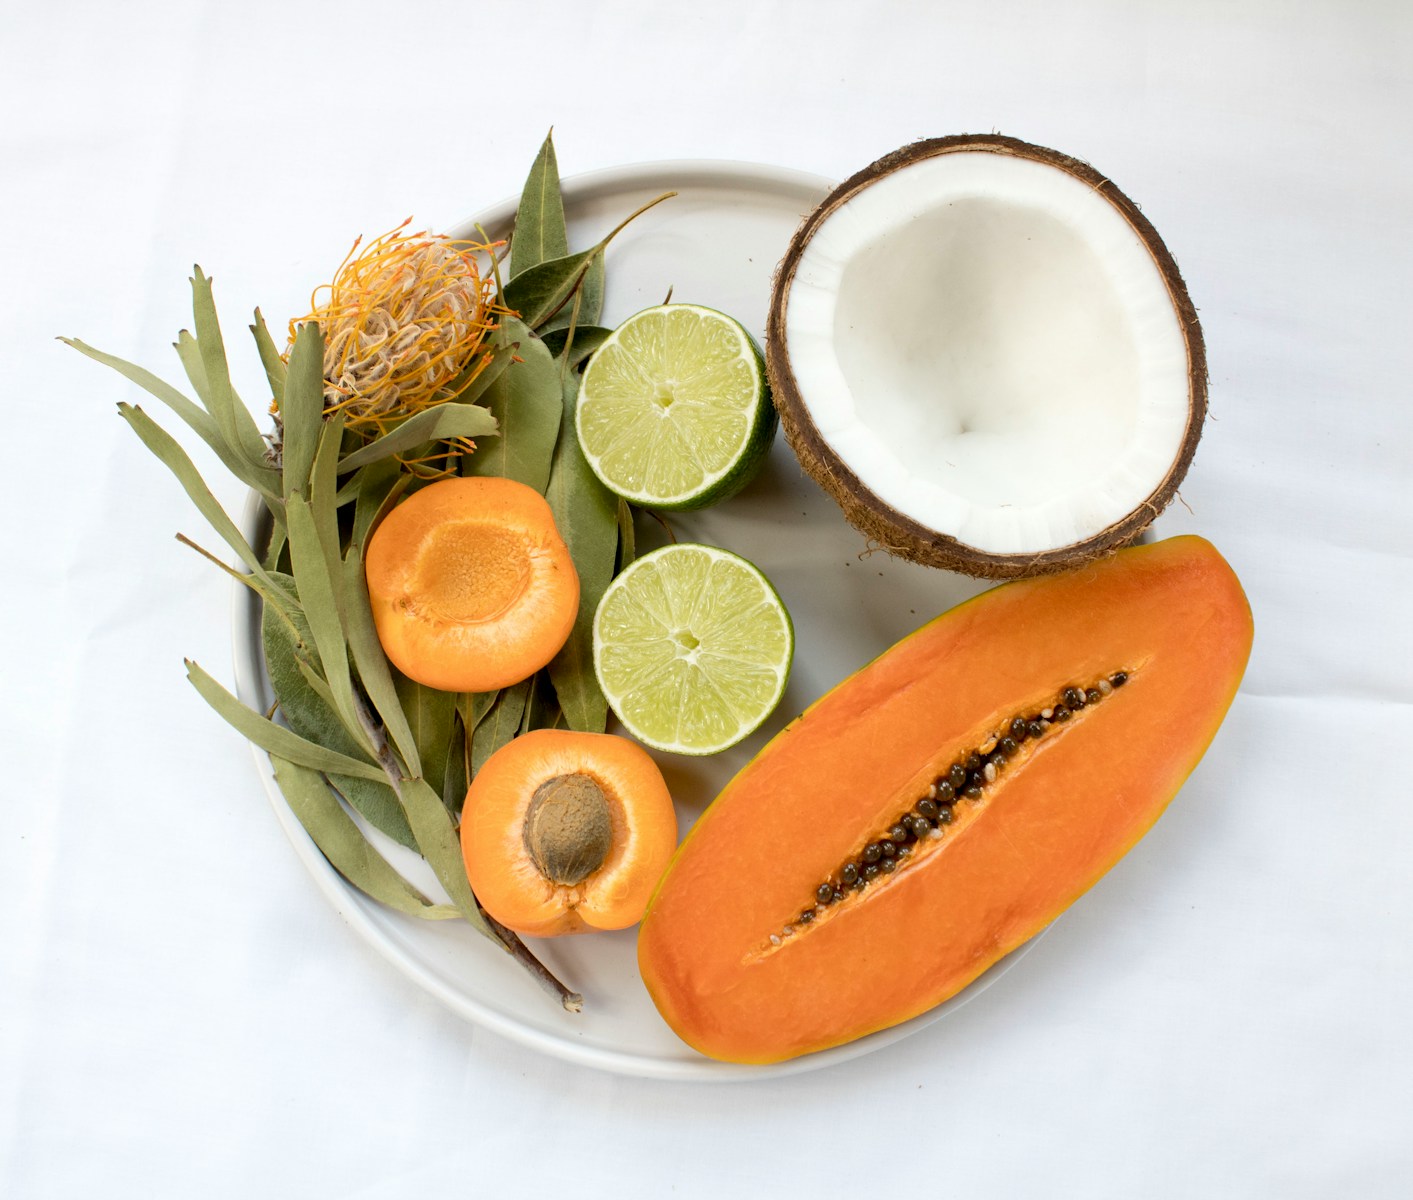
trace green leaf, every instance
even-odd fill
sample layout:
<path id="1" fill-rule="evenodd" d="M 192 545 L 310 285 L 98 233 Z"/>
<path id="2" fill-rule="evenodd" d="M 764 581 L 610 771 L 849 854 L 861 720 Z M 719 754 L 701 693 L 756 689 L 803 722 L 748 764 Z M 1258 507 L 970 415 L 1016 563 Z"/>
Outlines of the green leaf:
<path id="1" fill-rule="evenodd" d="M 487 759 L 517 735 L 528 699 L 532 680 L 527 680 L 501 690 L 486 715 L 475 727 L 472 737 L 472 777 L 478 774 Z"/>
<path id="2" fill-rule="evenodd" d="M 543 493 L 548 483 L 552 458 L 562 416 L 560 372 L 546 347 L 524 324 L 512 317 L 505 317 L 494 335 L 503 346 L 519 342 L 518 355 L 522 361 L 514 363 L 488 388 L 487 403 L 498 424 L 500 435 L 491 445 L 480 447 L 475 455 L 463 458 L 463 474 L 478 476 L 501 476 L 519 481 Z"/>
<path id="3" fill-rule="evenodd" d="M 267 585 L 278 602 L 288 607 L 295 603 L 295 598 L 273 580 L 239 529 L 220 506 L 182 447 L 139 407 L 119 403 L 119 412 L 149 449 L 170 469 L 202 515 L 249 569 Z"/>
<path id="4" fill-rule="evenodd" d="M 617 507 L 617 520 L 619 539 L 619 549 L 616 573 L 622 571 L 634 561 L 636 556 L 636 541 L 633 509 L 626 500 L 619 497 Z"/>
<path id="5" fill-rule="evenodd" d="M 355 507 L 352 542 L 363 546 L 372 532 L 400 498 L 416 482 L 412 475 L 402 471 L 392 460 L 382 460 L 393 469 L 385 486 L 380 482 L 372 482 L 359 494 Z"/>
<path id="6" fill-rule="evenodd" d="M 457 696 L 457 711 L 464 728 L 469 732 L 473 731 L 490 711 L 499 695 L 498 691 L 477 693 L 462 693 Z"/>
<path id="7" fill-rule="evenodd" d="M 362 561 L 363 544 L 356 540 L 350 547 L 344 563 L 345 623 L 347 640 L 359 677 L 395 748 L 411 775 L 420 776 L 422 771 L 419 749 L 396 689 L 391 670 L 376 633 Z"/>
<path id="8" fill-rule="evenodd" d="M 574 415 L 578 392 L 578 376 L 570 372 L 564 377 L 562 391 L 564 416 L 547 495 L 558 528 L 571 553 L 580 581 L 580 604 L 575 623 L 567 642 L 547 667 L 568 726 L 577 731 L 603 732 L 607 723 L 607 704 L 593 670 L 592 625 L 597 607 L 613 576 L 619 536 L 618 498 L 608 491 L 589 468 L 577 439 Z"/>
<path id="9" fill-rule="evenodd" d="M 611 329 L 594 325 L 577 325 L 574 331 L 573 341 L 566 361 L 570 369 L 576 368 L 596 351 L 612 333 Z M 559 360 L 564 353 L 568 340 L 569 330 L 567 326 L 548 331 L 542 335 L 542 339 L 552 356 Z"/>
<path id="10" fill-rule="evenodd" d="M 250 741 L 271 754 L 277 754 L 301 765 L 330 774 L 346 774 L 357 778 L 381 781 L 387 778 L 378 766 L 323 747 L 266 718 L 247 707 L 194 662 L 187 660 L 188 677 L 198 692 L 223 718 Z"/>
<path id="11" fill-rule="evenodd" d="M 466 738 L 462 722 L 457 718 L 446 747 L 445 761 L 442 773 L 443 782 L 441 790 L 443 802 L 451 814 L 459 814 L 463 806 L 469 782 L 469 758 L 466 752 Z"/>
<path id="12" fill-rule="evenodd" d="M 393 673 L 393 685 L 423 768 L 422 775 L 440 797 L 445 780 L 447 747 L 452 738 L 456 709 L 456 693 L 436 690 L 408 678 L 400 673 Z"/>
<path id="13" fill-rule="evenodd" d="M 271 389 L 272 396 L 278 406 L 283 407 L 287 372 L 287 368 L 269 332 L 259 307 L 254 310 L 254 322 L 249 328 L 256 342 L 258 351 Z"/>
<path id="14" fill-rule="evenodd" d="M 317 648 L 325 678 L 329 685 L 339 717 L 349 732 L 366 752 L 373 756 L 373 747 L 360 720 L 359 703 L 354 693 L 343 624 L 342 571 L 335 575 L 330 571 L 329 564 L 310 505 L 296 492 L 290 496 L 287 505 L 292 570 L 297 592 Z"/>
<path id="15" fill-rule="evenodd" d="M 291 810 L 319 849 L 344 879 L 364 893 L 402 913 L 426 919 L 446 919 L 461 916 L 457 908 L 432 902 L 408 882 L 373 848 L 338 802 L 322 774 L 272 754 L 271 760 L 276 780 Z"/>
<path id="16" fill-rule="evenodd" d="M 210 394 L 205 371 L 205 367 L 197 341 L 188 330 L 183 329 L 179 332 L 177 341 L 174 346 L 193 390 L 205 405 L 210 409 Z"/>
<path id="17" fill-rule="evenodd" d="M 589 250 L 546 261 L 530 268 L 507 282 L 502 292 L 502 301 L 507 308 L 518 314 L 525 324 L 532 329 L 542 326 L 562 309 L 582 283 L 591 260 L 602 251 L 599 246 Z"/>
<path id="18" fill-rule="evenodd" d="M 388 433 L 345 456 L 340 465 L 341 474 L 378 461 L 411 451 L 432 441 L 466 437 L 473 438 L 494 436 L 498 431 L 497 422 L 488 409 L 479 405 L 448 402 L 425 409 L 404 421 Z"/>
<path id="19" fill-rule="evenodd" d="M 481 933 L 498 941 L 482 915 L 468 882 L 458 837 L 452 818 L 438 793 L 424 779 L 409 779 L 401 783 L 401 796 L 407 818 L 416 838 L 418 847 L 448 894 L 467 921 Z"/>
<path id="20" fill-rule="evenodd" d="M 283 435 L 283 492 L 286 502 L 295 491 L 308 495 L 308 483 L 323 424 L 324 394 L 323 356 L 324 340 L 317 323 L 310 321 L 300 327 L 291 353 L 281 414 Z"/>
<path id="21" fill-rule="evenodd" d="M 117 357 L 97 350 L 78 339 L 60 337 L 60 341 L 92 359 L 115 370 L 165 404 L 199 436 L 233 475 L 262 494 L 273 505 L 277 518 L 281 520 L 279 473 L 267 464 L 250 464 L 227 445 L 211 415 L 169 384 L 144 369 Z"/>
<path id="22" fill-rule="evenodd" d="M 210 281 L 196 266 L 192 280 L 195 334 L 203 365 L 207 389 L 207 406 L 225 440 L 238 455 L 253 463 L 262 463 L 265 455 L 265 445 L 252 417 L 232 387 Z"/>
<path id="23" fill-rule="evenodd" d="M 579 318 L 588 326 L 601 320 L 605 289 L 605 258 L 600 256 L 590 263 L 580 290 L 583 299 Z"/>
<path id="24" fill-rule="evenodd" d="M 337 502 L 337 480 L 338 458 L 343 437 L 344 414 L 338 411 L 322 423 L 308 490 L 310 508 L 324 553 L 329 574 L 335 585 L 335 594 L 339 602 L 341 619 L 343 610 L 342 568 L 343 564 Z"/>
<path id="25" fill-rule="evenodd" d="M 542 262 L 517 275 L 504 285 L 501 298 L 505 307 L 518 314 L 523 322 L 532 329 L 538 329 L 558 313 L 581 286 L 594 261 L 602 256 L 607 246 L 617 234 L 639 215 L 677 193 L 669 192 L 640 207 L 589 250 Z M 581 319 L 587 322 L 598 320 L 598 313 L 581 311 Z"/>
<path id="26" fill-rule="evenodd" d="M 511 250 L 512 278 L 545 261 L 562 257 L 568 254 L 567 232 L 557 162 L 551 132 L 542 144 L 524 186 L 515 221 Z"/>
<path id="27" fill-rule="evenodd" d="M 314 661 L 313 639 L 302 613 L 295 613 L 294 629 L 267 607 L 262 614 L 262 638 L 267 673 L 283 719 L 294 733 L 329 750 L 357 759 L 364 754 L 345 727 L 331 705 L 319 696 L 300 667 L 300 656 Z M 416 845 L 397 796 L 381 772 L 376 780 L 333 774 L 331 783 L 370 824 L 404 846 L 412 848 Z"/>
<path id="28" fill-rule="evenodd" d="M 547 671 L 541 671 L 536 674 L 528 696 L 520 727 L 520 734 L 535 729 L 555 728 L 564 724 L 563 713 Z"/>

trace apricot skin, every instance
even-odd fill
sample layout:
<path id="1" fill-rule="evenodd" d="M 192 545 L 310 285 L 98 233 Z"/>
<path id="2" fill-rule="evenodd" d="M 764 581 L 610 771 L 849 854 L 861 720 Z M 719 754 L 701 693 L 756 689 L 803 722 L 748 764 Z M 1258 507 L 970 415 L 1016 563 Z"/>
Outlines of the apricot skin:
<path id="1" fill-rule="evenodd" d="M 489 477 L 443 479 L 418 491 L 394 508 L 370 538 L 364 567 L 378 639 L 391 662 L 407 677 L 441 691 L 488 692 L 520 682 L 547 664 L 567 641 L 579 609 L 579 581 L 573 562 L 545 499 L 530 487 L 508 479 Z"/>

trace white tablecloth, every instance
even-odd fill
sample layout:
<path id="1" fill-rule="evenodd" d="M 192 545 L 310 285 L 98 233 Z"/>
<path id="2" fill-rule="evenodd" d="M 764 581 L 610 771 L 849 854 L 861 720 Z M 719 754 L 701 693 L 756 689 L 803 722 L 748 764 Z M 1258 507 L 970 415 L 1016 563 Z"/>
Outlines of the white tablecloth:
<path id="1" fill-rule="evenodd" d="M 0 826 L 0 1196 L 27 1197 L 947 1194 L 974 1197 L 1397 1197 L 1413 1192 L 1413 806 L 1401 754 L 1410 713 L 1413 435 L 1409 215 L 1413 210 L 1413 10 L 1399 3 L 875 3 L 220 4 L 7 4 L 1 13 L 5 270 L 0 272 L 8 498 L 2 526 L 4 819 Z M 715 1087 L 624 1079 L 543 1056 L 451 1016 L 350 933 L 311 884 L 255 785 L 247 749 L 190 691 L 183 656 L 223 673 L 230 660 L 230 583 L 171 536 L 206 533 L 177 488 L 112 412 L 137 390 L 52 340 L 63 333 L 170 372 L 194 260 L 215 276 L 229 324 L 259 303 L 275 324 L 298 312 L 352 239 L 412 215 L 438 228 L 514 191 L 551 123 L 565 174 L 644 159 L 713 158 L 775 163 L 838 178 L 918 136 L 997 129 L 1092 161 L 1141 204 L 1179 260 L 1204 322 L 1211 364 L 1211 419 L 1182 497 L 1158 532 L 1201 531 L 1221 548 L 1245 582 L 1257 617 L 1256 652 L 1229 720 L 1183 795 L 1149 837 L 988 993 L 924 1033 L 844 1066 L 790 1078 Z M 238 510 L 241 490 L 212 469 L 221 500 Z"/>

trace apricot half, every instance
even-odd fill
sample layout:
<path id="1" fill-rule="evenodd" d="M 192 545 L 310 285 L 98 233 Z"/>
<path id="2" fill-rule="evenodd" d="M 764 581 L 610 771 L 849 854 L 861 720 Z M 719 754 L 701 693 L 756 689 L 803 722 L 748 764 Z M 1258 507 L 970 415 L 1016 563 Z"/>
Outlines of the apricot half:
<path id="1" fill-rule="evenodd" d="M 639 921 L 678 840 L 672 799 L 656 763 L 639 745 L 616 735 L 538 729 L 519 736 L 491 756 L 476 775 L 468 791 L 462 813 L 461 843 L 468 879 L 482 906 L 498 921 L 521 934 L 543 936 L 625 928 Z"/>
<path id="2" fill-rule="evenodd" d="M 444 479 L 419 490 L 395 508 L 375 531 L 368 545 L 365 570 L 374 620 L 380 642 L 390 661 L 409 678 L 442 691 L 491 691 L 517 683 L 548 664 L 569 637 L 579 608 L 579 581 L 572 559 L 544 498 L 532 488 L 507 478 L 490 477 Z"/>

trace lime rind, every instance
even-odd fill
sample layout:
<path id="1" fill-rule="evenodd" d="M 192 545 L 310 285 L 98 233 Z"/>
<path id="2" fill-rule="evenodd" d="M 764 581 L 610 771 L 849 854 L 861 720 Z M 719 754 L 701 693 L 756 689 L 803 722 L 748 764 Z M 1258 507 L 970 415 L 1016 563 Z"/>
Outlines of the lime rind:
<path id="1" fill-rule="evenodd" d="M 588 465 L 610 490 L 633 503 L 664 510 L 696 509 L 733 495 L 755 475 L 773 441 L 776 421 L 761 353 L 744 327 L 726 315 L 698 305 L 668 304 L 644 310 L 625 321 L 598 349 L 586 369 L 576 411 L 576 428 Z"/>
<path id="2" fill-rule="evenodd" d="M 629 732 L 646 744 L 660 750 L 693 755 L 713 754 L 742 740 L 760 726 L 783 697 L 793 656 L 793 627 L 788 611 L 767 578 L 744 558 L 716 548 L 690 544 L 666 546 L 635 561 L 611 583 L 596 611 L 594 623 L 594 669 L 610 705 Z"/>

